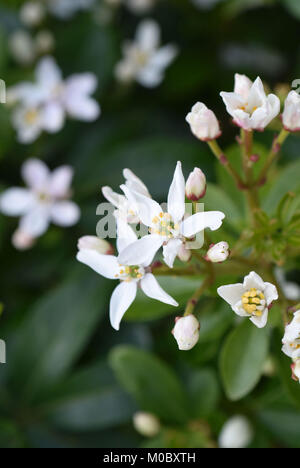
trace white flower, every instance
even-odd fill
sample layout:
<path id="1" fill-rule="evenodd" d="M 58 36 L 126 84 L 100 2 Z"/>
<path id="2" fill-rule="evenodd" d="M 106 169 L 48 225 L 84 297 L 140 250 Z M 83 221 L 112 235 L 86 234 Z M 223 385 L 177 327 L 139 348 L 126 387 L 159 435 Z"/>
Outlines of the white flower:
<path id="1" fill-rule="evenodd" d="M 253 431 L 251 426 L 247 418 L 241 415 L 236 415 L 228 420 L 224 425 L 219 436 L 219 448 L 244 448 L 248 446 L 251 442 L 253 437 Z"/>
<path id="2" fill-rule="evenodd" d="M 223 241 L 211 246 L 206 255 L 207 260 L 208 260 L 214 263 L 220 263 L 226 261 L 230 253 L 229 249 L 229 245 L 227 242 Z"/>
<path id="3" fill-rule="evenodd" d="M 66 115 L 84 121 L 93 121 L 100 115 L 100 109 L 98 103 L 89 96 L 95 91 L 97 84 L 97 79 L 93 73 L 86 73 L 73 75 L 64 81 L 61 72 L 53 58 L 49 57 L 44 57 L 38 64 L 36 70 L 36 83 L 23 82 L 15 86 L 9 90 L 10 102 L 19 104 L 13 115 L 13 123 L 18 132 L 19 140 L 23 143 L 29 143 L 35 140 L 40 134 L 44 130 L 50 133 L 54 133 L 58 131 L 63 127 Z"/>
<path id="4" fill-rule="evenodd" d="M 300 358 L 300 309 L 294 313 L 293 319 L 290 324 L 286 326 L 284 336 L 282 341 L 283 345 L 282 350 L 285 354 L 293 359 L 297 359 Z"/>
<path id="5" fill-rule="evenodd" d="M 213 111 L 207 108 L 206 105 L 198 101 L 192 108 L 190 113 L 187 114 L 186 119 L 190 126 L 192 133 L 199 139 L 203 141 L 209 141 L 218 138 L 221 134 L 219 123 Z"/>
<path id="6" fill-rule="evenodd" d="M 299 94 L 295 91 L 291 91 L 288 95 L 285 101 L 284 110 L 282 116 L 282 120 L 284 128 L 288 131 L 292 132 L 296 132 L 300 131 L 300 98 Z"/>
<path id="7" fill-rule="evenodd" d="M 196 201 L 197 201 L 205 196 L 206 190 L 206 178 L 204 173 L 199 168 L 195 167 L 193 171 L 190 174 L 187 180 L 185 190 L 186 196 L 189 200 Z"/>
<path id="8" fill-rule="evenodd" d="M 20 10 L 20 18 L 23 23 L 27 26 L 32 27 L 38 26 L 41 23 L 45 16 L 45 7 L 42 2 L 38 1 L 29 1 L 23 4 Z"/>
<path id="9" fill-rule="evenodd" d="M 158 419 L 154 414 L 140 411 L 140 412 L 135 413 L 133 417 L 133 425 L 137 432 L 146 437 L 153 437 L 159 433 L 160 429 L 160 423 Z"/>
<path id="10" fill-rule="evenodd" d="M 25 66 L 32 64 L 34 62 L 36 55 L 35 45 L 34 41 L 31 36 L 27 31 L 21 30 L 17 30 L 12 33 L 9 39 L 9 48 L 12 55 L 15 61 L 19 63 L 20 65 Z"/>
<path id="11" fill-rule="evenodd" d="M 300 300 L 300 286 L 296 283 L 289 281 L 287 281 L 284 272 L 281 268 L 276 268 L 275 271 L 275 275 L 278 282 L 285 296 L 288 300 L 295 301 L 295 302 Z"/>
<path id="12" fill-rule="evenodd" d="M 252 272 L 244 278 L 243 284 L 239 283 L 235 284 L 222 286 L 217 289 L 218 293 L 232 308 L 237 315 L 244 317 L 250 317 L 250 319 L 259 329 L 266 325 L 268 317 L 268 308 L 272 303 L 274 301 L 278 299 L 278 293 L 276 288 L 272 283 L 264 282 L 260 276 L 254 272 Z"/>
<path id="13" fill-rule="evenodd" d="M 73 225 L 78 221 L 80 214 L 78 206 L 71 201 L 67 200 L 70 195 L 70 186 L 73 175 L 72 167 L 66 166 L 62 166 L 58 168 L 51 173 L 45 164 L 41 161 L 37 159 L 30 159 L 22 165 L 22 176 L 28 188 L 11 188 L 2 193 L 0 200 L 0 211 L 5 214 L 11 216 L 19 216 L 21 217 L 18 229 L 14 235 L 13 240 L 14 245 L 18 248 L 23 248 L 31 246 L 32 241 L 46 232 L 51 221 L 57 225 L 65 227 Z"/>
<path id="14" fill-rule="evenodd" d="M 110 321 L 113 328 L 119 330 L 120 323 L 123 316 L 134 300 L 136 296 L 138 286 L 140 286 L 143 292 L 149 297 L 174 306 L 178 306 L 177 302 L 162 289 L 153 275 L 148 268 L 150 261 L 141 262 L 134 265 L 129 265 L 125 263 L 121 263 L 116 256 L 100 254 L 96 249 L 80 249 L 77 255 L 77 260 L 87 265 L 99 274 L 107 278 L 120 280 L 120 284 L 114 289 L 110 302 Z M 118 252 L 121 252 L 137 239 L 133 231 L 122 218 L 117 218 L 117 229 L 118 233 L 117 242 L 117 246 Z"/>
<path id="15" fill-rule="evenodd" d="M 124 0 L 124 2 L 127 6 L 133 13 L 140 14 L 144 13 L 152 8 L 157 1 L 158 0 Z"/>
<path id="16" fill-rule="evenodd" d="M 172 333 L 178 344 L 179 350 L 189 350 L 193 348 L 197 343 L 199 339 L 199 335 L 200 325 L 198 321 L 194 315 L 191 314 L 189 315 L 177 318 L 174 328 L 172 331 Z"/>
<path id="17" fill-rule="evenodd" d="M 163 254 L 165 262 L 171 269 L 181 247 L 185 242 L 186 238 L 192 237 L 197 233 L 202 231 L 206 228 L 213 230 L 219 229 L 225 216 L 222 212 L 217 211 L 205 212 L 200 212 L 191 216 L 184 220 L 185 212 L 185 181 L 183 176 L 180 162 L 178 162 L 174 174 L 173 180 L 170 187 L 168 197 L 167 212 L 164 212 L 161 206 L 152 199 L 148 198 L 134 190 L 130 189 L 124 185 L 121 187 L 129 201 L 136 204 L 138 208 L 138 215 L 144 225 L 149 227 L 151 233 L 145 236 L 126 248 L 121 254 L 119 258 L 120 262 L 130 265 L 147 261 L 151 262 L 158 250 L 163 246 Z"/>
<path id="18" fill-rule="evenodd" d="M 113 254 L 114 250 L 110 243 L 96 236 L 82 236 L 78 241 L 78 250 L 91 250 L 89 249 L 95 250 L 101 254 L 105 254 L 108 255 Z"/>
<path id="19" fill-rule="evenodd" d="M 254 83 L 253 83 L 244 75 L 235 74 L 235 85 L 234 92 L 221 92 L 220 94 L 226 106 L 227 111 L 233 118 L 235 124 L 248 131 L 251 130 L 262 130 L 279 114 L 280 108 L 280 100 L 276 95 L 272 94 L 266 96 L 262 82 L 258 76 Z"/>
<path id="20" fill-rule="evenodd" d="M 110 187 L 106 186 L 102 188 L 102 192 L 104 196 L 112 205 L 116 207 L 114 215 L 117 217 L 122 217 L 123 219 L 127 219 L 127 222 L 136 224 L 140 222 L 138 214 L 138 208 L 136 202 L 133 200 L 129 201 L 124 195 L 116 193 Z M 123 171 L 123 175 L 125 179 L 125 184 L 129 189 L 137 192 L 146 197 L 151 198 L 151 197 L 145 184 L 130 170 L 126 168 Z"/>
<path id="21" fill-rule="evenodd" d="M 163 47 L 159 47 L 160 43 L 160 30 L 158 24 L 151 20 L 144 20 L 138 26 L 134 42 L 126 41 L 123 48 L 124 58 L 117 64 L 115 72 L 118 80 L 125 82 L 129 82 L 135 80 L 140 84 L 149 88 L 157 86 L 163 81 L 165 69 L 174 59 L 177 54 L 177 48 L 173 45 L 167 45 Z"/>
<path id="22" fill-rule="evenodd" d="M 300 384 L 300 359 L 296 359 L 291 366 L 292 372 L 292 377 L 295 381 L 299 381 Z"/>
<path id="23" fill-rule="evenodd" d="M 47 0 L 48 6 L 49 11 L 54 15 L 61 19 L 66 20 L 72 17 L 76 13 L 81 10 L 86 10 L 91 8 L 94 4 L 96 0 Z"/>

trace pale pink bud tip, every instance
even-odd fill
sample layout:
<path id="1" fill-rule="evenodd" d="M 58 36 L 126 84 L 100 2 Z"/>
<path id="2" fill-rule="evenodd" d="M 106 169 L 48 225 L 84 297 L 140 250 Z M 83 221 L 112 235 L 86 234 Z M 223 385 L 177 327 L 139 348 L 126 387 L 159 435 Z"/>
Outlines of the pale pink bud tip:
<path id="1" fill-rule="evenodd" d="M 108 242 L 95 236 L 82 236 L 78 241 L 78 250 L 95 250 L 99 253 L 101 254 L 110 255 L 114 253 L 114 250 L 111 244 Z"/>
<path id="2" fill-rule="evenodd" d="M 33 246 L 35 242 L 34 238 L 23 231 L 19 230 L 16 230 L 12 238 L 12 243 L 15 248 L 19 250 L 25 250 L 29 249 Z"/>
<path id="3" fill-rule="evenodd" d="M 250 157 L 250 160 L 253 162 L 258 162 L 260 158 L 260 156 L 256 154 L 252 154 Z"/>
<path id="4" fill-rule="evenodd" d="M 189 200 L 193 201 L 197 201 L 205 196 L 206 190 L 206 178 L 204 173 L 200 169 L 196 167 L 190 174 L 187 180 L 186 185 L 186 196 Z"/>
<path id="5" fill-rule="evenodd" d="M 178 346 L 180 350 L 190 350 L 195 346 L 199 339 L 199 335 L 200 325 L 198 321 L 194 315 L 191 314 L 177 319 L 172 333 L 177 342 Z"/>

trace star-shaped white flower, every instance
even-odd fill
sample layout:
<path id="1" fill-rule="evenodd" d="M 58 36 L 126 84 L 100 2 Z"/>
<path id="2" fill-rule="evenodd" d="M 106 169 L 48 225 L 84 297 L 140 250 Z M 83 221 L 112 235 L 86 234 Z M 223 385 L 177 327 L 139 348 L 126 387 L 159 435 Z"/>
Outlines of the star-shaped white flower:
<path id="1" fill-rule="evenodd" d="M 45 57 L 38 64 L 36 70 L 36 79 L 34 83 L 24 82 L 17 85 L 11 88 L 8 93 L 8 99 L 11 104 L 18 104 L 13 113 L 12 122 L 18 133 L 18 138 L 21 143 L 31 143 L 44 131 L 51 133 L 55 133 L 61 130 L 65 122 L 66 116 L 84 121 L 93 121 L 100 115 L 100 108 L 98 104 L 90 95 L 96 90 L 97 84 L 97 79 L 95 75 L 91 73 L 76 74 L 63 81 L 63 79 L 61 71 L 52 57 Z"/>
<path id="2" fill-rule="evenodd" d="M 116 71 L 116 76 L 119 81 L 128 82 L 135 80 L 143 86 L 151 88 L 159 85 L 163 80 L 164 76 L 164 72 L 167 67 L 174 59 L 177 54 L 177 48 L 172 44 L 160 48 L 160 31 L 159 26 L 155 21 L 149 20 L 144 20 L 138 26 L 134 42 L 127 41 L 124 43 L 123 50 L 124 58 L 117 64 Z"/>
<path id="3" fill-rule="evenodd" d="M 61 19 L 65 20 L 69 19 L 76 13 L 81 10 L 87 10 L 91 8 L 95 4 L 95 0 L 46 0 L 47 2 L 49 11 L 54 15 Z"/>
<path id="4" fill-rule="evenodd" d="M 128 223 L 132 223 L 136 224 L 140 222 L 138 214 L 138 209 L 137 205 L 134 200 L 128 200 L 124 195 L 116 193 L 110 187 L 106 186 L 102 188 L 102 192 L 104 196 L 116 209 L 114 213 L 115 217 L 121 217 L 127 220 Z M 152 198 L 146 186 L 131 170 L 127 168 L 123 170 L 123 175 L 125 179 L 125 184 L 128 189 L 135 191 L 148 198 Z"/>
<path id="5" fill-rule="evenodd" d="M 220 94 L 226 106 L 227 111 L 233 118 L 234 123 L 245 130 L 262 130 L 280 113 L 280 100 L 276 95 L 272 94 L 266 96 L 261 79 L 258 76 L 254 83 L 247 77 L 243 75 L 236 74 L 234 92 L 221 92 Z"/>
<path id="6" fill-rule="evenodd" d="M 151 261 L 140 262 L 133 265 L 129 265 L 125 263 L 121 263 L 115 255 L 105 255 L 93 248 L 82 248 L 77 255 L 77 260 L 87 265 L 99 274 L 107 278 L 120 280 L 120 284 L 114 289 L 110 302 L 110 318 L 111 324 L 114 329 L 119 330 L 120 323 L 122 318 L 136 297 L 138 285 L 140 286 L 143 292 L 149 297 L 173 306 L 178 306 L 177 302 L 162 289 L 148 267 Z M 118 218 L 117 223 L 117 248 L 120 253 L 130 245 L 135 242 L 137 238 L 134 232 L 122 218 Z"/>
<path id="7" fill-rule="evenodd" d="M 48 228 L 50 222 L 63 227 L 74 225 L 78 220 L 80 215 L 80 211 L 77 205 L 73 202 L 68 200 L 70 193 L 70 186 L 73 175 L 73 171 L 71 167 L 67 166 L 62 166 L 58 168 L 51 173 L 45 164 L 41 161 L 37 159 L 30 159 L 23 164 L 22 169 L 22 177 L 29 188 L 11 188 L 5 191 L 0 197 L 0 211 L 5 214 L 11 216 L 21 216 L 18 230 L 14 237 L 17 242 L 15 246 L 18 247 L 21 242 L 30 246 L 30 241 L 44 234 Z"/>
<path id="8" fill-rule="evenodd" d="M 222 286 L 218 288 L 218 294 L 231 306 L 233 311 L 238 315 L 244 317 L 249 317 L 252 322 L 259 328 L 264 327 L 267 323 L 269 307 L 272 303 L 274 301 L 278 299 L 278 293 L 276 288 L 273 284 L 263 281 L 261 277 L 255 272 L 252 272 L 244 278 L 244 282 L 240 283 Z"/>
<path id="9" fill-rule="evenodd" d="M 286 326 L 284 336 L 282 341 L 283 345 L 282 350 L 285 354 L 293 359 L 300 359 L 300 309 L 294 313 L 293 319 L 290 324 Z"/>
<path id="10" fill-rule="evenodd" d="M 164 212 L 161 206 L 155 201 L 123 185 L 121 187 L 129 201 L 136 204 L 138 208 L 138 215 L 144 225 L 149 227 L 150 233 L 129 246 L 121 253 L 119 258 L 120 262 L 130 265 L 146 261 L 150 263 L 153 259 L 157 251 L 163 246 L 164 261 L 171 269 L 177 255 L 185 241 L 206 228 L 213 230 L 219 229 L 225 216 L 223 212 L 215 211 L 201 212 L 184 219 L 185 213 L 185 183 L 180 162 L 178 162 L 174 173 L 173 180 L 170 187 L 168 197 L 167 212 Z"/>

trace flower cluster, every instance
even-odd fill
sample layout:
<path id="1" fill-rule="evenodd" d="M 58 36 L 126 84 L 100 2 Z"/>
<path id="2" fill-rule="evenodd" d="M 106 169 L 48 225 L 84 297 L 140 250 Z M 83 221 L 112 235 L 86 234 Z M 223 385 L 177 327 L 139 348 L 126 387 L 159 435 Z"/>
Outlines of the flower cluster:
<path id="1" fill-rule="evenodd" d="M 282 341 L 283 343 L 282 351 L 291 358 L 293 362 L 291 366 L 293 379 L 300 382 L 300 310 L 297 310 L 294 314 L 291 322 L 287 325 L 285 329 L 285 333 Z"/>
<path id="2" fill-rule="evenodd" d="M 92 121 L 97 119 L 100 113 L 100 108 L 98 104 L 90 95 L 96 90 L 97 84 L 97 79 L 92 73 L 74 74 L 64 81 L 61 71 L 52 57 L 44 57 L 39 63 L 36 68 L 35 75 L 36 79 L 34 83 L 28 82 L 22 82 L 8 90 L 8 103 L 14 106 L 12 117 L 13 124 L 17 131 L 19 141 L 22 143 L 30 143 L 37 139 L 42 132 L 55 133 L 62 129 L 67 116 L 84 121 Z"/>

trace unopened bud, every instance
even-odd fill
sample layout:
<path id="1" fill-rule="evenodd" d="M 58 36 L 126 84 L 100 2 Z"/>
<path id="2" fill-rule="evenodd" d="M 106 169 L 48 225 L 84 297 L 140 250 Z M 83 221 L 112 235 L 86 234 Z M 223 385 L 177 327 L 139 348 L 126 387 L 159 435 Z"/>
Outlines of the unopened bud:
<path id="1" fill-rule="evenodd" d="M 23 5 L 20 11 L 20 18 L 23 23 L 27 26 L 32 27 L 37 26 L 41 23 L 44 18 L 45 14 L 45 8 L 41 1 L 29 1 Z"/>
<path id="2" fill-rule="evenodd" d="M 291 365 L 292 375 L 292 379 L 300 383 L 300 359 L 295 360 Z"/>
<path id="3" fill-rule="evenodd" d="M 223 262 L 227 259 L 230 254 L 229 248 L 229 244 L 227 242 L 223 241 L 211 246 L 207 253 L 206 258 L 206 260 L 215 263 L 219 263 Z"/>
<path id="4" fill-rule="evenodd" d="M 250 156 L 250 160 L 255 163 L 259 161 L 260 157 L 258 154 L 253 154 Z"/>
<path id="5" fill-rule="evenodd" d="M 19 229 L 17 229 L 14 233 L 12 239 L 12 243 L 15 248 L 19 250 L 26 250 L 31 248 L 34 244 L 35 240 L 34 238 L 23 231 Z"/>
<path id="6" fill-rule="evenodd" d="M 188 262 L 190 259 L 192 255 L 191 250 L 186 248 L 187 247 L 183 244 L 182 244 L 179 250 L 177 255 L 179 259 L 183 262 Z"/>
<path id="7" fill-rule="evenodd" d="M 285 103 L 284 110 L 282 116 L 282 122 L 284 127 L 287 131 L 294 132 L 300 132 L 300 98 L 299 94 L 295 91 L 291 91 L 286 98 Z"/>
<path id="8" fill-rule="evenodd" d="M 153 437 L 159 433 L 160 429 L 160 423 L 157 417 L 151 413 L 143 412 L 138 412 L 134 414 L 133 419 L 133 424 L 137 432 L 146 437 Z"/>
<path id="9" fill-rule="evenodd" d="M 30 34 L 26 31 L 20 30 L 16 30 L 10 37 L 9 42 L 9 46 L 11 53 L 16 61 L 20 64 L 26 66 L 31 64 L 35 59 L 36 54 L 35 53 L 35 45 L 33 40 Z"/>
<path id="10" fill-rule="evenodd" d="M 250 444 L 253 437 L 253 431 L 251 426 L 248 420 L 244 416 L 240 415 L 236 415 L 228 420 L 224 425 L 219 436 L 219 448 L 245 448 Z"/>
<path id="11" fill-rule="evenodd" d="M 198 102 L 192 107 L 191 113 L 187 113 L 186 120 L 189 124 L 192 132 L 196 137 L 203 141 L 209 141 L 218 138 L 221 134 L 219 123 L 213 111 L 207 108 L 205 104 Z"/>
<path id="12" fill-rule="evenodd" d="M 96 250 L 98 253 L 103 254 L 109 255 L 114 253 L 114 250 L 110 243 L 106 241 L 95 236 L 82 236 L 78 241 L 78 249 L 81 250 Z"/>
<path id="13" fill-rule="evenodd" d="M 197 201 L 205 196 L 206 190 L 206 178 L 204 173 L 200 169 L 196 167 L 190 174 L 187 180 L 186 185 L 186 196 L 189 200 L 193 201 Z"/>
<path id="14" fill-rule="evenodd" d="M 190 314 L 191 315 L 184 316 L 177 319 L 172 333 L 178 344 L 179 350 L 189 350 L 193 348 L 197 343 L 199 339 L 199 335 L 200 325 L 198 321 L 194 315 Z"/>

